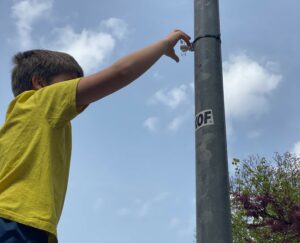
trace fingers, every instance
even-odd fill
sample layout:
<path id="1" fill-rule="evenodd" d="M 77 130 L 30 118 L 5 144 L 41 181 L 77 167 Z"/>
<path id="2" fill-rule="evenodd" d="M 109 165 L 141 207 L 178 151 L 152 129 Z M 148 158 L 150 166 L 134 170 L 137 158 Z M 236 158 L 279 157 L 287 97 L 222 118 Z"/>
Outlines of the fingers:
<path id="1" fill-rule="evenodd" d="M 178 29 L 175 29 L 174 32 L 178 32 L 178 34 L 180 34 L 181 39 L 185 41 L 188 46 L 191 46 L 190 39 L 192 38 L 184 32 Z"/>
<path id="2" fill-rule="evenodd" d="M 176 45 L 179 40 L 183 40 L 187 45 L 187 46 L 191 47 L 192 45 L 190 42 L 191 37 L 184 32 L 178 29 L 175 29 L 172 33 L 167 36 L 167 39 L 170 45 L 166 53 L 165 54 L 174 60 L 178 63 L 179 62 L 179 58 L 176 54 L 174 49 L 173 49 L 175 45 Z"/>
<path id="3" fill-rule="evenodd" d="M 174 53 L 175 54 L 170 57 L 178 63 L 179 61 L 179 57 Z"/>
<path id="4" fill-rule="evenodd" d="M 173 49 L 170 54 L 170 57 L 176 61 L 178 63 L 179 62 L 179 58 L 176 54 L 174 49 Z"/>
<path id="5" fill-rule="evenodd" d="M 178 32 L 183 36 L 184 36 L 188 39 L 190 40 L 192 38 L 184 32 L 178 29 L 176 29 L 172 32 Z"/>

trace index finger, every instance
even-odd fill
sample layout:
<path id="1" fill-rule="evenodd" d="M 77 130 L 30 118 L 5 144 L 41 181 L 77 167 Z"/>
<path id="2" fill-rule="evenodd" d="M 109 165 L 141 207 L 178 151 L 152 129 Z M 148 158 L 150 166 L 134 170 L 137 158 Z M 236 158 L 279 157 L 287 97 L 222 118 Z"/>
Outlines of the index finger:
<path id="1" fill-rule="evenodd" d="M 192 38 L 184 32 L 182 31 L 180 31 L 182 38 L 188 45 L 189 46 L 191 46 L 190 40 Z"/>

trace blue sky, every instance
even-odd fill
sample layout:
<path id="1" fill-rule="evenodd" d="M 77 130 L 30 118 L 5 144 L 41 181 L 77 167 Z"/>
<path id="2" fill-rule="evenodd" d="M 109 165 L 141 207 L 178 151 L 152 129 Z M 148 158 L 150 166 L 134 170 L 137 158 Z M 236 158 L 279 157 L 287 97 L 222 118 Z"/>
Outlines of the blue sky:
<path id="1" fill-rule="evenodd" d="M 104 242 L 142 243 L 165 242 L 180 243 L 194 241 L 195 216 L 195 160 L 194 137 L 194 102 L 193 89 L 194 75 L 193 52 L 181 57 L 179 47 L 175 47 L 181 60 L 178 64 L 164 56 L 141 78 L 126 88 L 89 106 L 86 111 L 73 120 L 73 149 L 69 185 L 63 213 L 58 227 L 59 239 L 61 243 Z M 298 46 L 300 34 L 298 30 L 300 2 L 295 0 L 250 0 L 222 0 L 220 4 L 223 66 L 229 163 L 233 157 L 245 158 L 252 153 L 272 157 L 274 153 L 287 151 L 300 152 L 300 124 L 299 97 L 300 55 Z M 11 58 L 16 52 L 29 49 L 42 48 L 65 51 L 73 55 L 89 74 L 106 67 L 125 55 L 165 37 L 173 29 L 180 28 L 193 37 L 193 1 L 182 0 L 162 1 L 154 0 L 150 1 L 92 0 L 83 1 L 27 0 L 4 1 L 0 0 L 1 23 L 0 70 L 1 74 L 0 91 L 0 123 L 4 122 L 6 109 L 13 97 L 10 85 Z"/>

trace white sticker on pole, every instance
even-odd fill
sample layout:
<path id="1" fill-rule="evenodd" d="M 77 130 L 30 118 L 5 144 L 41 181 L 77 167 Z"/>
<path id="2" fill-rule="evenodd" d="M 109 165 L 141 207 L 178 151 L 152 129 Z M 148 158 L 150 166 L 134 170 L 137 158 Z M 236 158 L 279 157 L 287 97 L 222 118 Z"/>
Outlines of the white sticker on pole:
<path id="1" fill-rule="evenodd" d="M 213 112 L 211 109 L 207 109 L 207 110 L 202 111 L 196 115 L 195 120 L 196 131 L 202 127 L 210 125 L 214 125 Z"/>

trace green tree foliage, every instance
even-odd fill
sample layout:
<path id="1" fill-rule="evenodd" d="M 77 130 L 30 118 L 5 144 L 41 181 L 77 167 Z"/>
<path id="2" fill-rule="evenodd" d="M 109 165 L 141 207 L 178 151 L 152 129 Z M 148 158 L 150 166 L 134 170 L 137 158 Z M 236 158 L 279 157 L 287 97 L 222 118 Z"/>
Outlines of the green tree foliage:
<path id="1" fill-rule="evenodd" d="M 235 174 L 231 177 L 230 184 L 230 190 L 232 213 L 232 221 L 234 242 L 238 243 L 247 242 L 260 242 L 258 243 L 279 242 L 292 243 L 300 242 L 300 158 L 290 153 L 286 153 L 282 155 L 276 153 L 272 161 L 268 161 L 265 157 L 252 156 L 245 160 L 241 161 L 237 159 L 232 160 L 235 168 Z"/>

